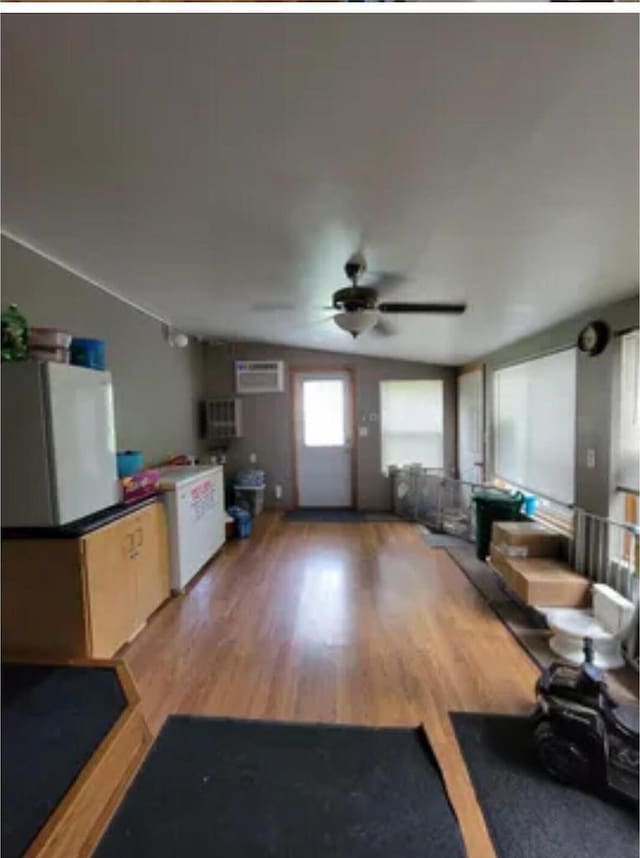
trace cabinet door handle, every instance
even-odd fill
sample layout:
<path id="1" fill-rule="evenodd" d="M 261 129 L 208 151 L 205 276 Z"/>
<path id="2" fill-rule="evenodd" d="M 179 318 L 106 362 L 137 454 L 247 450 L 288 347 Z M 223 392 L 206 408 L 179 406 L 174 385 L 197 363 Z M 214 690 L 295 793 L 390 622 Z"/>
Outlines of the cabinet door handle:
<path id="1" fill-rule="evenodd" d="M 143 543 L 144 539 L 144 535 L 142 527 L 138 527 L 135 532 L 137 536 L 136 542 L 135 543 L 136 547 L 141 547 Z"/>
<path id="2" fill-rule="evenodd" d="M 127 533 L 124 539 L 125 546 L 125 550 L 128 556 L 132 556 L 131 555 L 134 549 L 134 533 Z"/>

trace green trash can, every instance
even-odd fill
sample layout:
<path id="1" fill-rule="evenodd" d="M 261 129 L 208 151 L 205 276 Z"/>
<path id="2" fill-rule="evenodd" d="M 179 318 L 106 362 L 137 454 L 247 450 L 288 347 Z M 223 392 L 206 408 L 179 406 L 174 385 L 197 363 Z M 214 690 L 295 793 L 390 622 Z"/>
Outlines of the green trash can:
<path id="1" fill-rule="evenodd" d="M 511 521 L 518 520 L 524 499 L 521 493 L 511 494 L 505 491 L 490 488 L 476 491 L 473 496 L 476 512 L 476 553 L 478 558 L 484 561 L 490 550 L 492 525 L 496 521 Z"/>

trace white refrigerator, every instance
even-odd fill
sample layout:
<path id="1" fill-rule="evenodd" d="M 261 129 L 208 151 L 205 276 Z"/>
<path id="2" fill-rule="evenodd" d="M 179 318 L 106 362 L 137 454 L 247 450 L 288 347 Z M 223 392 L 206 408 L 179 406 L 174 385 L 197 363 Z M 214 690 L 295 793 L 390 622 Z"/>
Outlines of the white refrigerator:
<path id="1" fill-rule="evenodd" d="M 3 527 L 39 527 L 63 525 L 92 514 L 119 502 L 120 494 L 117 474 L 112 382 L 110 373 L 59 363 L 27 360 L 2 365 L 1 449 L 2 453 L 1 484 L 2 522 Z"/>
<path id="2" fill-rule="evenodd" d="M 160 468 L 160 482 L 167 515 L 171 562 L 171 587 L 175 593 L 181 592 L 193 577 L 222 546 L 225 540 L 225 514 L 223 470 L 221 466 L 180 466 Z"/>

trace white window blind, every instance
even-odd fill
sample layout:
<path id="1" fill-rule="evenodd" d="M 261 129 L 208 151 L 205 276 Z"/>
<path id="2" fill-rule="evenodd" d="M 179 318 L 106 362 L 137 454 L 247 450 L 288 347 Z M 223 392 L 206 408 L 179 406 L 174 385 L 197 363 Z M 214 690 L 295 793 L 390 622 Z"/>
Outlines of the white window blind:
<path id="1" fill-rule="evenodd" d="M 569 349 L 551 355 L 525 362 L 496 371 L 493 376 L 494 408 L 493 417 L 495 462 L 494 469 L 497 475 L 510 482 L 563 504 L 572 504 L 574 499 L 576 367 L 576 349 Z"/>
<path id="2" fill-rule="evenodd" d="M 414 380 L 408 381 L 386 381 L 380 383 L 381 419 L 381 452 L 382 468 L 385 473 L 390 465 L 404 465 L 418 463 L 425 467 L 443 468 L 443 416 L 444 400 L 443 382 L 439 380 Z"/>
<path id="3" fill-rule="evenodd" d="M 619 487 L 639 491 L 640 450 L 640 333 L 636 330 L 621 337 L 621 373 L 620 396 L 620 426 L 617 483 Z"/>

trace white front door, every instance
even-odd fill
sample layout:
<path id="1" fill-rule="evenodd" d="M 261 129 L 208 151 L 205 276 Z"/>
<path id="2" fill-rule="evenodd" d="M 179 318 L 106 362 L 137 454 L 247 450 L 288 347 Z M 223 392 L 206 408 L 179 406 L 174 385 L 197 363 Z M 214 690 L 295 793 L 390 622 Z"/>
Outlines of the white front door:
<path id="1" fill-rule="evenodd" d="M 298 498 L 298 505 L 302 507 L 350 507 L 352 503 L 352 406 L 351 375 L 345 371 L 297 372 L 294 376 L 295 445 Z"/>
<path id="2" fill-rule="evenodd" d="M 473 482 L 482 482 L 484 478 L 484 410 L 483 373 L 482 368 L 461 374 L 458 378 L 458 460 L 459 478 L 464 481 Z"/>

